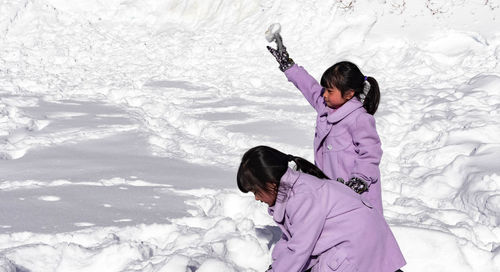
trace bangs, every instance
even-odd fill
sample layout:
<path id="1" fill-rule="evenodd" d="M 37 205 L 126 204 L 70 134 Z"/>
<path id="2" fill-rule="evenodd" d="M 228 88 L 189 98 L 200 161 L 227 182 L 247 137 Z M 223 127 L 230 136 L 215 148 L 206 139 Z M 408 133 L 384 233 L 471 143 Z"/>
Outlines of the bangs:
<path id="1" fill-rule="evenodd" d="M 334 83 L 333 77 L 331 75 L 327 75 L 327 73 L 325 72 L 322 77 L 320 81 L 320 85 L 324 88 L 331 88 L 336 87 Z"/>
<path id="2" fill-rule="evenodd" d="M 342 76 L 337 69 L 337 68 L 332 66 L 324 72 L 322 76 L 320 81 L 320 85 L 324 88 L 334 88 L 334 87 L 340 90 L 342 90 L 344 80 Z"/>
<path id="3" fill-rule="evenodd" d="M 265 146 L 257 146 L 247 151 L 243 156 L 237 174 L 237 185 L 240 191 L 244 193 L 253 192 L 265 192 L 269 191 L 269 183 L 274 184 L 279 188 L 280 180 L 288 166 L 286 154 L 272 148 Z"/>
<path id="4" fill-rule="evenodd" d="M 350 89 L 355 89 L 356 86 L 352 86 L 351 78 L 350 73 L 351 68 L 346 64 L 349 62 L 340 62 L 328 68 L 323 74 L 320 83 L 323 88 L 336 88 L 342 92 L 343 94 Z"/>
<path id="5" fill-rule="evenodd" d="M 242 170 L 244 169 L 240 168 L 237 175 L 237 183 L 238 187 L 241 192 L 246 193 L 255 191 L 256 187 L 254 184 L 258 184 L 258 180 L 256 178 L 251 172 L 249 169 Z"/>

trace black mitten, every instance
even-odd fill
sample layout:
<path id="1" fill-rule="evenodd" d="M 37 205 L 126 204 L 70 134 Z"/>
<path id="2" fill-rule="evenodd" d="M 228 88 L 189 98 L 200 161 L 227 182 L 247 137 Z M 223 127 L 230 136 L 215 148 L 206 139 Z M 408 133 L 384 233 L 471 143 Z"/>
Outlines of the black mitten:
<path id="1" fill-rule="evenodd" d="M 368 187 L 367 183 L 363 180 L 359 178 L 355 177 L 353 177 L 345 183 L 345 184 L 356 192 L 356 193 L 361 194 L 367 191 L 368 191 Z"/>
<path id="2" fill-rule="evenodd" d="M 270 46 L 266 46 L 269 51 L 276 59 L 279 64 L 279 69 L 283 72 L 285 71 L 294 65 L 294 62 L 289 56 L 285 46 L 283 44 L 281 35 L 279 33 L 275 33 L 275 40 L 277 45 L 277 49 L 271 48 Z"/>
<path id="3" fill-rule="evenodd" d="M 363 180 L 359 178 L 354 177 L 352 178 L 346 182 L 341 178 L 337 178 L 337 181 L 344 184 L 349 187 L 354 191 L 359 194 L 361 194 L 367 191 L 368 191 L 368 187 L 367 183 Z"/>

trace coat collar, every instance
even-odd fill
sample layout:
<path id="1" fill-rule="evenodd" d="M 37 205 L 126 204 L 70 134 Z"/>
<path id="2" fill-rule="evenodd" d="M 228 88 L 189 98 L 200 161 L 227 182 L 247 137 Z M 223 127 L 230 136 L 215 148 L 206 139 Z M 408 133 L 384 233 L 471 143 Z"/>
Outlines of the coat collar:
<path id="1" fill-rule="evenodd" d="M 285 209 L 286 205 L 291 189 L 294 185 L 298 179 L 300 175 L 300 173 L 294 170 L 289 167 L 285 173 L 282 177 L 280 181 L 280 185 L 278 189 L 278 196 L 276 202 L 274 206 L 269 208 L 269 213 L 272 215 L 274 220 L 279 223 L 283 221 L 284 217 Z"/>
<path id="2" fill-rule="evenodd" d="M 363 105 L 358 99 L 354 97 L 348 101 L 343 105 L 332 113 L 328 114 L 327 119 L 328 123 L 334 123 L 338 122 L 354 111 L 364 106 Z"/>

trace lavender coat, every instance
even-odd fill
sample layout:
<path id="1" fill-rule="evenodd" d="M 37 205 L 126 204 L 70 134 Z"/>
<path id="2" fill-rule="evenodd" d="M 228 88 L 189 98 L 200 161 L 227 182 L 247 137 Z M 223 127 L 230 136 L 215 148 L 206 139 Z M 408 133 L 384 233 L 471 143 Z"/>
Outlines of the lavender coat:
<path id="1" fill-rule="evenodd" d="M 303 271 L 312 267 L 312 271 L 319 272 L 333 271 L 352 272 L 393 272 L 406 264 L 403 256 L 393 235 L 382 214 L 371 207 L 363 200 L 363 196 L 359 195 L 344 185 L 335 181 L 320 179 L 310 175 L 295 171 L 289 168 L 281 179 L 278 198 L 275 205 L 269 208 L 269 212 L 282 231 L 282 237 L 275 246 L 272 253 L 273 262 L 271 271 L 284 271 L 288 272 Z"/>
<path id="2" fill-rule="evenodd" d="M 326 105 L 322 96 L 324 89 L 304 68 L 294 65 L 284 73 L 290 82 L 295 85 L 317 112 L 316 129 L 314 143 L 314 152 L 315 164 L 329 177 L 334 180 L 340 177 L 346 181 L 353 177 L 361 178 L 369 184 L 369 190 L 364 193 L 366 199 L 374 205 L 376 209 L 382 212 L 382 207 L 380 177 L 379 164 L 382 156 L 381 143 L 376 130 L 374 117 L 366 112 L 358 98 L 351 99 L 335 111 Z"/>

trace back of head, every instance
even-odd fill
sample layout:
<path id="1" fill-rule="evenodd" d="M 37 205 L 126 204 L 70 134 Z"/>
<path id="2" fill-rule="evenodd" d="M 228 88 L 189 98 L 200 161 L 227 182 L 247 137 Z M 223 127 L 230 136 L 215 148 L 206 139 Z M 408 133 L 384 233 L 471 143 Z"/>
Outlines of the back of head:
<path id="1" fill-rule="evenodd" d="M 239 190 L 245 193 L 252 191 L 264 191 L 268 188 L 267 183 L 275 184 L 279 187 L 281 178 L 287 170 L 289 161 L 294 161 L 296 165 L 296 170 L 315 176 L 322 179 L 328 179 L 328 177 L 316 166 L 305 159 L 298 157 L 286 154 L 268 146 L 257 146 L 247 151 L 243 156 L 237 175 L 237 182 Z"/>
<path id="2" fill-rule="evenodd" d="M 287 155 L 273 148 L 266 146 L 257 146 L 249 150 L 243 155 L 237 175 L 237 182 L 239 190 L 245 193 L 251 191 L 265 191 L 267 187 L 267 183 L 272 183 L 279 186 L 280 180 L 286 171 L 288 166 L 287 159 Z"/>
<path id="3" fill-rule="evenodd" d="M 347 61 L 343 61 L 335 64 L 329 68 L 323 73 L 320 84 L 325 88 L 330 88 L 335 87 L 340 90 L 343 97 L 349 90 L 354 90 L 354 96 L 363 102 L 363 106 L 367 111 L 369 113 L 373 115 L 377 110 L 380 99 L 380 93 L 378 83 L 373 77 L 365 77 L 354 63 Z"/>

